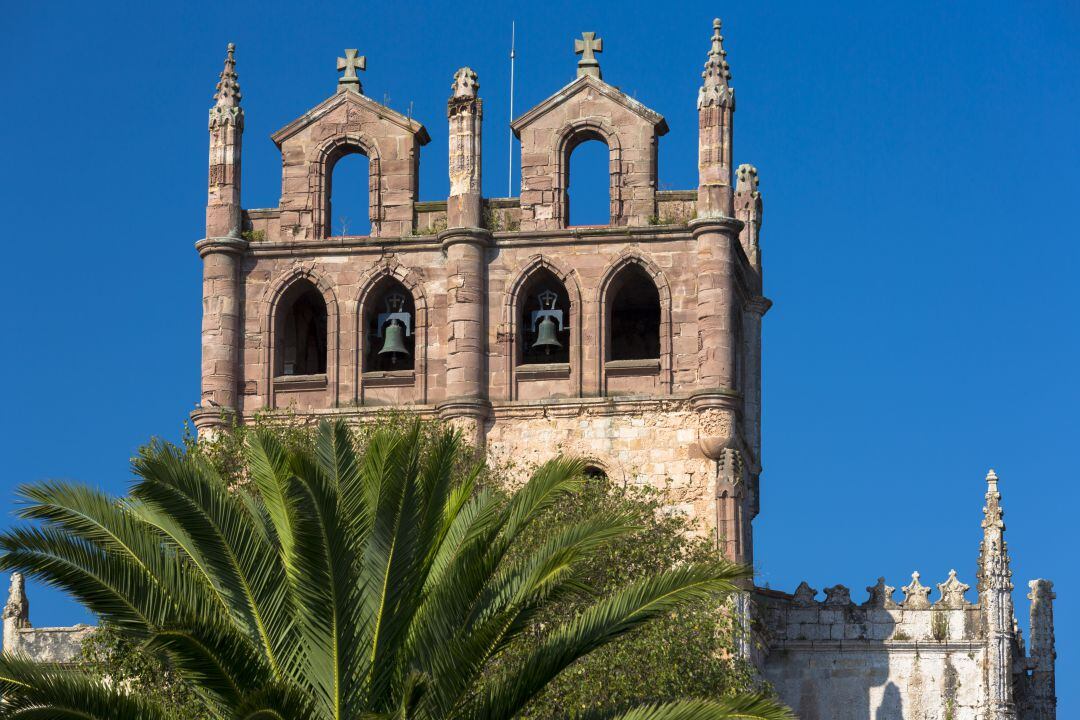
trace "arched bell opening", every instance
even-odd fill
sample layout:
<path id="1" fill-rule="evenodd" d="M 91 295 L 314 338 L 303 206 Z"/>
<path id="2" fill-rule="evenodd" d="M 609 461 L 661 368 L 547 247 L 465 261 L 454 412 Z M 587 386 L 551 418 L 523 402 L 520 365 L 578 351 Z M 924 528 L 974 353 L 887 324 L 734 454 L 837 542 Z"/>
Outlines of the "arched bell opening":
<path id="1" fill-rule="evenodd" d="M 373 191 L 373 184 L 378 180 L 372 172 L 372 164 L 365 150 L 361 147 L 353 145 L 341 145 L 328 156 L 325 180 L 325 196 L 324 221 L 326 236 L 370 236 L 372 228 L 372 209 L 376 195 Z"/>
<path id="2" fill-rule="evenodd" d="M 571 317 L 569 296 L 564 285 L 556 276 L 546 269 L 540 269 L 529 281 L 523 291 L 520 311 L 517 356 L 519 364 L 530 364 L 569 363 L 571 339 L 570 326 Z"/>
<path id="3" fill-rule="evenodd" d="M 363 372 L 414 370 L 416 346 L 416 310 L 412 295 L 399 281 L 387 279 L 372 293 L 363 310 L 364 343 Z"/>
<path id="4" fill-rule="evenodd" d="M 327 307 L 321 292 L 308 280 L 299 280 L 288 289 L 279 304 L 276 335 L 277 345 L 275 349 L 275 376 L 300 376 L 325 374 L 327 370 Z"/>
<path id="5" fill-rule="evenodd" d="M 610 286 L 607 306 L 610 314 L 606 324 L 608 329 L 607 356 L 608 361 L 659 359 L 661 354 L 661 307 L 658 289 L 649 274 L 638 264 L 631 263 L 621 270 Z"/>
<path id="6" fill-rule="evenodd" d="M 564 162 L 567 169 L 564 192 L 565 223 L 566 227 L 577 226 L 604 226 L 612 224 L 610 150 L 603 135 L 593 132 L 583 132 L 574 136 L 567 146 L 567 157 Z"/>

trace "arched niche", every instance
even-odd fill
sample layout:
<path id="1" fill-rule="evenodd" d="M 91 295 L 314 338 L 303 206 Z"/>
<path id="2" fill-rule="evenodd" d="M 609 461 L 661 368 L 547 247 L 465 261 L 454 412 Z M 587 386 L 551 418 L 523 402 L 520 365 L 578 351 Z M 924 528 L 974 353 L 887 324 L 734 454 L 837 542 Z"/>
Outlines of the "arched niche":
<path id="1" fill-rule="evenodd" d="M 328 283 L 310 268 L 297 268 L 279 279 L 269 289 L 264 304 L 268 311 L 264 327 L 264 356 L 269 408 L 323 409 L 337 405 L 338 330 L 339 322 L 337 302 Z"/>
<path id="2" fill-rule="evenodd" d="M 505 297 L 504 324 L 513 331 L 503 334 L 501 348 L 509 384 L 505 394 L 511 399 L 531 400 L 547 397 L 572 397 L 581 395 L 582 320 L 580 288 L 575 274 L 561 266 L 548 256 L 533 256 L 509 287 Z M 559 347 L 537 345 L 545 319 Z M 559 323 L 559 310 L 563 319 Z"/>
<path id="3" fill-rule="evenodd" d="M 407 405 L 428 402 L 427 362 L 430 332 L 428 314 L 428 303 L 420 276 L 415 272 L 395 263 L 379 263 L 369 269 L 361 280 L 359 293 L 356 297 L 355 354 L 355 402 L 361 405 Z M 379 352 L 386 347 L 388 326 L 392 324 L 400 325 L 400 338 L 408 355 L 397 353 L 392 357 Z"/>
<path id="4" fill-rule="evenodd" d="M 637 251 L 623 253 L 604 270 L 599 287 L 597 308 L 602 347 L 599 354 L 601 385 L 604 396 L 670 393 L 672 365 L 671 291 L 663 273 L 654 262 Z"/>

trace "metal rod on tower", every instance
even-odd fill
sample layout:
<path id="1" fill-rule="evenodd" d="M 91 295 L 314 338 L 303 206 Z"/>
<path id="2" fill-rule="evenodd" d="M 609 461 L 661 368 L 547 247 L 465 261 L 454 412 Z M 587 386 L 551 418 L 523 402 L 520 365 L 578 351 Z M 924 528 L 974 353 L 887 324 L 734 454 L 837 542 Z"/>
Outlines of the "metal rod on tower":
<path id="1" fill-rule="evenodd" d="M 512 20 L 512 33 L 510 57 L 510 88 L 509 121 L 512 123 L 514 119 L 513 110 L 514 86 L 515 41 L 516 22 Z M 513 143 L 513 131 L 511 128 L 509 137 L 508 156 L 508 188 L 507 197 L 512 197 Z"/>

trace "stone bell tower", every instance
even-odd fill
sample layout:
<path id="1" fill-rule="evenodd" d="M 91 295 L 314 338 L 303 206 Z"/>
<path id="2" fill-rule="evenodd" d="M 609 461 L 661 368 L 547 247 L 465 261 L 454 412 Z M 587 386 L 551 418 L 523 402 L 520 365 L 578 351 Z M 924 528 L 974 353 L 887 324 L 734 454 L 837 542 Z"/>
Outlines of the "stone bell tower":
<path id="1" fill-rule="evenodd" d="M 419 199 L 420 150 L 430 137 L 422 123 L 366 96 L 363 85 L 393 82 L 355 48 L 337 58 L 338 82 L 332 95 L 271 136 L 282 153 L 281 197 L 276 207 L 242 209 L 239 204 L 242 114 L 231 45 L 211 112 L 211 163 L 206 237 L 196 244 L 204 260 L 203 396 L 193 420 L 201 432 L 263 412 L 374 423 L 390 407 L 453 423 L 492 460 L 519 474 L 561 452 L 587 457 L 593 471 L 626 482 L 663 488 L 671 507 L 685 512 L 734 561 L 753 562 L 751 521 L 757 512 L 760 459 L 760 327 L 770 302 L 762 296 L 760 236 L 762 202 L 755 168 L 732 165 L 734 93 L 717 20 L 708 43 L 699 98 L 698 188 L 665 192 L 658 188 L 660 140 L 669 130 L 664 116 L 618 89 L 618 68 L 599 67 L 605 40 L 591 30 L 567 45 L 566 84 L 510 123 L 521 146 L 521 185 L 519 197 L 484 198 L 481 185 L 483 105 L 478 74 L 464 66 L 453 77 L 447 108 L 449 196 L 433 200 Z M 608 221 L 601 225 L 573 225 L 570 157 L 585 142 L 602 142 L 608 154 Z M 368 237 L 332 234 L 331 198 L 345 191 L 367 197 L 372 230 Z M 368 157 L 367 185 L 349 189 L 332 183 L 336 162 L 351 152 Z"/>

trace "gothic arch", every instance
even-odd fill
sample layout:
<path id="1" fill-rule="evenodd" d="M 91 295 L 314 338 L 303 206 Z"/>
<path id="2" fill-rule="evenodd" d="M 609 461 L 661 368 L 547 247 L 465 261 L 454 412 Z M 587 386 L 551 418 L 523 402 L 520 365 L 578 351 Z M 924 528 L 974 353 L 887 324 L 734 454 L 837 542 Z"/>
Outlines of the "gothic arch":
<path id="1" fill-rule="evenodd" d="M 356 312 L 352 331 L 355 338 L 353 345 L 356 395 L 355 399 L 358 403 L 361 397 L 363 378 L 363 355 L 366 351 L 364 327 L 364 310 L 385 280 L 389 279 L 399 282 L 411 295 L 416 315 L 414 328 L 416 353 L 414 369 L 417 381 L 418 396 L 416 402 L 427 403 L 427 376 L 429 333 L 429 306 L 423 286 L 423 280 L 419 273 L 398 263 L 383 262 L 372 265 L 360 280 L 358 292 L 351 303 Z"/>
<path id="2" fill-rule="evenodd" d="M 372 237 L 378 237 L 382 218 L 381 190 L 382 186 L 380 156 L 376 145 L 373 141 L 358 133 L 345 133 L 328 138 L 315 151 L 308 168 L 308 183 L 312 201 L 312 215 L 315 237 L 322 238 L 329 237 L 332 219 L 328 215 L 328 206 L 330 201 L 329 184 L 334 165 L 341 157 L 352 152 L 359 152 L 367 156 L 369 163 L 369 215 Z"/>
<path id="3" fill-rule="evenodd" d="M 340 320 L 339 310 L 335 294 L 331 285 L 322 275 L 316 272 L 312 264 L 295 266 L 268 286 L 259 305 L 265 309 L 262 318 L 262 332 L 263 340 L 262 355 L 269 408 L 275 408 L 275 392 L 274 381 L 277 364 L 278 318 L 281 302 L 288 292 L 299 282 L 307 282 L 321 294 L 326 307 L 327 319 L 327 344 L 326 383 L 330 406 L 336 406 L 338 399 L 338 359 Z"/>
<path id="4" fill-rule="evenodd" d="M 568 194 L 570 177 L 570 157 L 574 149 L 583 142 L 590 140 L 599 140 L 607 146 L 609 153 L 609 225 L 626 225 L 622 207 L 622 193 L 623 177 L 622 148 L 617 129 L 604 118 L 588 117 L 574 120 L 564 125 L 557 135 L 556 149 L 557 163 L 555 175 L 553 179 L 554 209 L 555 216 L 561 227 L 567 227 L 569 220 Z"/>
<path id="5" fill-rule="evenodd" d="M 672 298 L 670 286 L 662 270 L 657 263 L 636 247 L 626 249 L 608 264 L 601 276 L 594 303 L 597 309 L 598 338 L 601 344 L 598 360 L 602 388 L 606 388 L 606 363 L 610 341 L 609 334 L 609 308 L 612 285 L 622 272 L 631 266 L 638 266 L 651 279 L 658 293 L 660 305 L 660 381 L 663 392 L 670 393 L 672 388 Z"/>
<path id="6" fill-rule="evenodd" d="M 502 348 L 506 364 L 506 374 L 509 384 L 506 395 L 509 399 L 516 399 L 517 343 L 521 338 L 523 331 L 519 326 L 519 311 L 524 300 L 522 293 L 538 271 L 546 270 L 563 284 L 570 302 L 570 376 L 572 391 L 580 396 L 582 389 L 582 328 L 584 315 L 581 290 L 576 271 L 568 268 L 549 256 L 538 254 L 531 257 L 508 286 L 503 305 L 503 327 L 510 328 L 510 332 L 501 334 Z"/>

